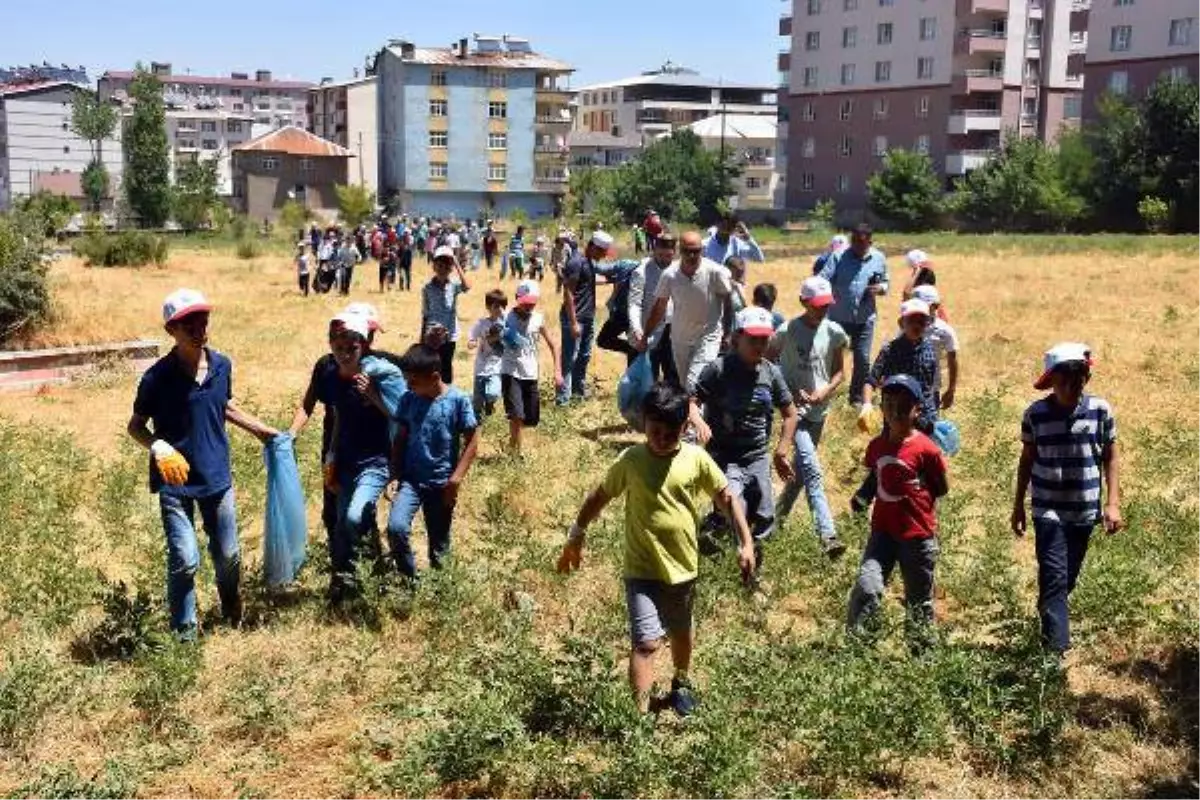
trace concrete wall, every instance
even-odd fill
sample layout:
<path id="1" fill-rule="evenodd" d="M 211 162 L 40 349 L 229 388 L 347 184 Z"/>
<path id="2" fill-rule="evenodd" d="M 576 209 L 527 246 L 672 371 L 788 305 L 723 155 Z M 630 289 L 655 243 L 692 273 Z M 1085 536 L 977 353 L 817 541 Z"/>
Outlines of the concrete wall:
<path id="1" fill-rule="evenodd" d="M 288 193 L 303 185 L 305 192 L 304 205 L 311 210 L 334 210 L 338 207 L 334 185 L 347 183 L 348 157 L 319 157 L 304 159 L 280 153 L 234 153 L 234 180 L 240 184 L 241 197 L 234 203 L 254 221 L 277 218 L 279 210 L 290 198 Z M 275 158 L 279 161 L 276 169 L 268 170 L 263 167 L 264 158 Z M 304 160 L 312 164 L 308 170 L 302 168 Z"/>
<path id="2" fill-rule="evenodd" d="M 1129 6 L 1115 6 L 1112 0 L 1096 0 L 1089 11 L 1087 61 L 1089 65 L 1119 61 L 1137 61 L 1156 58 L 1195 57 L 1200 50 L 1200 30 L 1197 26 L 1197 0 L 1140 0 Z M 1192 32 L 1190 43 L 1185 45 L 1169 45 L 1170 24 L 1172 19 L 1192 18 Z M 1111 28 L 1121 25 L 1132 26 L 1132 35 L 1129 49 L 1125 51 L 1111 51 Z"/>
<path id="3" fill-rule="evenodd" d="M 356 154 L 349 178 L 352 182 L 364 184 L 370 190 L 378 195 L 379 177 L 377 110 L 375 80 L 347 86 L 346 93 L 347 106 L 346 113 L 346 147 Z"/>
<path id="4" fill-rule="evenodd" d="M 506 190 L 510 192 L 534 192 L 535 156 L 534 152 L 536 107 L 535 96 L 535 73 L 529 70 L 511 71 L 507 78 L 508 128 L 507 179 Z M 566 130 L 557 129 L 553 135 L 565 138 Z"/>
<path id="5" fill-rule="evenodd" d="M 476 84 L 476 70 L 448 69 L 446 92 L 448 103 L 448 152 L 449 178 L 445 188 L 451 192 L 479 192 L 486 182 L 488 158 L 486 145 L 489 128 L 487 90 Z M 427 130 L 419 131 L 413 126 L 410 146 L 414 149 L 420 148 L 417 142 L 427 143 Z M 417 66 L 412 69 L 415 79 L 425 67 Z"/>
<path id="6" fill-rule="evenodd" d="M 474 218 L 487 207 L 490 199 L 493 209 L 491 213 L 500 217 L 508 216 L 519 207 L 532 218 L 550 216 L 555 212 L 554 199 L 551 195 L 539 193 L 493 192 L 416 191 L 411 193 L 409 204 L 405 209 L 411 213 L 444 218 L 452 215 L 459 219 Z"/>

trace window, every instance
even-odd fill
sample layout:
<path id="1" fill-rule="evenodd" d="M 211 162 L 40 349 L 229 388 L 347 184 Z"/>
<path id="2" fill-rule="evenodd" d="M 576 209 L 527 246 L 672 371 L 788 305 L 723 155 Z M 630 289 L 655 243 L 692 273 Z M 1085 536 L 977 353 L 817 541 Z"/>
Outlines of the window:
<path id="1" fill-rule="evenodd" d="M 1118 7 L 1124 7 L 1133 6 L 1136 0 L 1114 0 L 1113 6 Z"/>
<path id="2" fill-rule="evenodd" d="M 301 158 L 299 161 L 299 169 L 305 172 L 312 171 L 314 167 L 314 161 L 310 158 Z"/>
<path id="3" fill-rule="evenodd" d="M 841 121 L 846 122 L 850 121 L 852 117 L 854 102 L 852 99 L 845 99 L 841 101 L 839 113 L 839 117 Z"/>
<path id="4" fill-rule="evenodd" d="M 207 150 L 214 150 L 218 149 L 218 141 L 215 139 L 202 139 L 202 149 Z"/>
<path id="5" fill-rule="evenodd" d="M 807 5 L 807 13 L 811 16 L 820 14 L 822 9 L 822 0 L 808 0 Z"/>
<path id="6" fill-rule="evenodd" d="M 447 116 L 447 100 L 436 99 L 434 100 L 430 100 L 429 107 L 429 114 L 433 117 L 443 117 Z"/>
<path id="7" fill-rule="evenodd" d="M 487 146 L 489 150 L 503 150 L 507 148 L 507 134 L 503 132 L 493 132 L 488 134 Z"/>
<path id="8" fill-rule="evenodd" d="M 928 155 L 930 150 L 930 137 L 926 134 L 921 134 L 916 138 L 915 148 L 916 152 L 923 155 Z"/>
<path id="9" fill-rule="evenodd" d="M 201 131 L 206 132 L 216 132 L 216 121 L 201 121 Z"/>
<path id="10" fill-rule="evenodd" d="M 1063 100 L 1063 115 L 1065 119 L 1079 119 L 1081 116 L 1082 98 L 1078 95 L 1066 95 Z"/>
<path id="11" fill-rule="evenodd" d="M 1128 90 L 1128 73 L 1125 71 L 1113 71 L 1109 77 L 1108 90 L 1115 94 L 1125 94 Z"/>
<path id="12" fill-rule="evenodd" d="M 499 70 L 488 70 L 486 74 L 487 86 L 493 88 L 503 88 L 507 87 L 507 72 Z"/>
<path id="13" fill-rule="evenodd" d="M 242 97 L 242 90 L 239 88 L 232 88 L 229 92 L 231 97 Z"/>
<path id="14" fill-rule="evenodd" d="M 841 84 L 845 86 L 853 85 L 855 80 L 855 66 L 852 62 L 851 64 L 843 64 L 841 67 Z"/>
<path id="15" fill-rule="evenodd" d="M 801 112 L 801 120 L 803 121 L 810 122 L 815 121 L 815 110 L 813 104 L 810 102 L 806 102 L 803 106 Z"/>
<path id="16" fill-rule="evenodd" d="M 430 86 L 447 86 L 447 74 L 445 70 L 432 70 L 430 74 Z"/>
<path id="17" fill-rule="evenodd" d="M 887 119 L 889 115 L 889 101 L 887 97 L 882 97 L 875 100 L 873 112 L 873 117 L 878 120 Z"/>
<path id="18" fill-rule="evenodd" d="M 759 177 L 747 177 L 745 180 L 745 188 L 748 190 L 758 190 L 762 188 L 763 184 L 763 179 Z"/>
<path id="19" fill-rule="evenodd" d="M 1028 117 L 1036 117 L 1038 110 L 1038 101 L 1037 97 L 1025 97 L 1022 102 L 1022 115 Z"/>
<path id="20" fill-rule="evenodd" d="M 492 119 L 505 119 L 507 116 L 507 103 L 503 102 L 488 102 L 488 116 Z"/>
<path id="21" fill-rule="evenodd" d="M 891 72 L 891 61 L 877 61 L 875 64 L 875 82 L 884 83 L 890 82 Z"/>
<path id="22" fill-rule="evenodd" d="M 1118 26 L 1112 26 L 1110 32 L 1110 51 L 1127 51 L 1130 49 L 1132 33 L 1132 27 L 1128 25 L 1120 25 Z"/>
<path id="23" fill-rule="evenodd" d="M 918 118 L 927 118 L 929 114 L 930 101 L 928 95 L 919 96 L 916 106 L 915 115 Z"/>
<path id="24" fill-rule="evenodd" d="M 818 68 L 814 66 L 805 66 L 803 73 L 803 86 L 808 87 L 813 87 L 817 85 L 818 79 Z"/>
<path id="25" fill-rule="evenodd" d="M 804 139 L 803 143 L 802 158 L 815 158 L 815 138 L 810 136 Z"/>
<path id="26" fill-rule="evenodd" d="M 432 148 L 446 148 L 448 145 L 448 131 L 430 131 L 428 137 L 428 145 Z"/>
<path id="27" fill-rule="evenodd" d="M 920 19 L 919 28 L 919 36 L 920 40 L 927 41 L 934 40 L 936 37 L 937 21 L 935 17 L 926 17 Z"/>
<path id="28" fill-rule="evenodd" d="M 1170 68 L 1163 73 L 1164 78 L 1171 81 L 1187 81 L 1189 77 L 1188 66 L 1178 65 Z"/>
<path id="29" fill-rule="evenodd" d="M 853 138 L 849 136 L 843 136 L 839 144 L 838 152 L 841 157 L 850 157 L 853 153 Z"/>
<path id="30" fill-rule="evenodd" d="M 232 103 L 232 111 L 244 111 L 244 104 L 240 102 Z"/>
<path id="31" fill-rule="evenodd" d="M 1038 83 L 1040 76 L 1040 61 L 1036 59 L 1028 59 L 1025 64 L 1024 69 L 1024 81 L 1028 83 Z"/>
<path id="32" fill-rule="evenodd" d="M 843 27 L 842 36 L 842 44 L 843 48 L 853 48 L 856 46 L 857 36 L 857 26 Z"/>
<path id="33" fill-rule="evenodd" d="M 241 133 L 243 130 L 243 123 L 239 120 L 227 120 L 226 129 L 228 133 Z"/>
<path id="34" fill-rule="evenodd" d="M 278 158 L 274 157 L 263 157 L 261 164 L 263 171 L 275 171 L 278 167 Z"/>
<path id="35" fill-rule="evenodd" d="M 805 49 L 808 51 L 814 51 L 819 50 L 820 42 L 820 32 L 807 32 L 805 36 Z"/>
<path id="36" fill-rule="evenodd" d="M 919 57 L 917 67 L 917 75 L 918 79 L 930 79 L 933 77 L 934 61 L 933 57 Z"/>
<path id="37" fill-rule="evenodd" d="M 810 192 L 813 190 L 815 181 L 813 173 L 803 173 L 801 176 L 801 191 Z"/>
<path id="38" fill-rule="evenodd" d="M 488 171 L 487 176 L 489 181 L 507 181 L 507 168 L 506 164 L 490 164 L 488 167 Z"/>
<path id="39" fill-rule="evenodd" d="M 891 44 L 893 37 L 893 24 L 889 22 L 887 23 L 879 23 L 877 26 L 877 43 L 881 45 L 886 45 Z"/>
<path id="40" fill-rule="evenodd" d="M 848 12 L 852 11 L 856 11 L 858 8 L 858 0 L 843 0 L 844 11 Z"/>
<path id="41" fill-rule="evenodd" d="M 1172 46 L 1189 45 L 1191 41 L 1191 33 L 1194 22 L 1194 18 L 1171 19 L 1169 33 L 1169 44 Z"/>
<path id="42" fill-rule="evenodd" d="M 448 166 L 446 162 L 430 162 L 430 169 L 429 176 L 431 180 L 445 180 L 448 176 Z"/>
<path id="43" fill-rule="evenodd" d="M 850 182 L 849 176 L 845 175 L 839 175 L 836 180 L 836 192 L 844 194 L 849 192 Z"/>
<path id="44" fill-rule="evenodd" d="M 65 154 L 69 154 L 70 152 L 70 147 L 68 146 L 63 146 L 63 153 Z"/>

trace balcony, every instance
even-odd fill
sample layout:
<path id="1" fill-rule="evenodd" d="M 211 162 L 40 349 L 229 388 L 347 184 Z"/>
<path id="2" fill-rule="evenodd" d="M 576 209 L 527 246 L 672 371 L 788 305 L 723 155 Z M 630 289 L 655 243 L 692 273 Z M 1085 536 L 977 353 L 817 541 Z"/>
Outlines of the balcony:
<path id="1" fill-rule="evenodd" d="M 999 14 L 1008 15 L 1008 0 L 957 0 L 956 9 L 957 16 L 962 17 L 980 13 L 991 14 Z"/>
<path id="2" fill-rule="evenodd" d="M 955 75 L 952 82 L 952 87 L 955 94 L 966 94 L 978 92 L 998 92 L 1003 90 L 1003 72 L 988 69 L 966 69 Z"/>
<path id="3" fill-rule="evenodd" d="M 953 135 L 965 135 L 977 131 L 986 131 L 997 132 L 1001 130 L 1001 118 L 999 110 L 987 109 L 965 109 L 951 111 L 947 124 L 947 133 Z"/>
<path id="4" fill-rule="evenodd" d="M 544 143 L 537 143 L 534 147 L 535 153 L 542 154 L 560 154 L 562 155 L 569 154 L 569 148 L 566 144 Z"/>
<path id="5" fill-rule="evenodd" d="M 561 125 L 570 127 L 572 124 L 572 119 L 568 111 L 566 114 L 554 114 L 538 113 L 535 120 L 538 125 L 558 126 Z"/>
<path id="6" fill-rule="evenodd" d="M 786 13 L 780 16 L 778 36 L 792 36 L 793 20 L 791 13 Z"/>
<path id="7" fill-rule="evenodd" d="M 1086 31 L 1075 31 L 1071 33 L 1069 48 L 1069 55 L 1082 55 L 1086 54 L 1088 40 Z"/>
<path id="8" fill-rule="evenodd" d="M 946 154 L 945 171 L 947 175 L 962 175 L 970 171 L 984 166 L 994 155 L 994 151 L 990 149 L 983 149 L 979 150 L 967 150 L 953 151 Z"/>
<path id="9" fill-rule="evenodd" d="M 992 54 L 1005 52 L 1007 34 L 989 29 L 975 29 L 965 28 L 960 31 L 959 37 L 956 42 L 956 52 L 962 54 L 972 54 L 985 53 Z"/>
<path id="10" fill-rule="evenodd" d="M 1091 0 L 1072 0 L 1071 7 L 1071 11 L 1078 12 L 1089 11 L 1092 4 Z"/>
<path id="11" fill-rule="evenodd" d="M 790 50 L 780 50 L 777 57 L 777 69 L 781 72 L 789 72 L 791 67 L 790 60 Z"/>
<path id="12" fill-rule="evenodd" d="M 569 180 L 565 174 L 539 174 L 534 177 L 535 187 L 553 193 L 560 194 L 566 191 Z"/>
<path id="13" fill-rule="evenodd" d="M 1082 74 L 1067 74 L 1064 82 L 1066 86 L 1074 88 L 1082 88 L 1084 81 Z"/>

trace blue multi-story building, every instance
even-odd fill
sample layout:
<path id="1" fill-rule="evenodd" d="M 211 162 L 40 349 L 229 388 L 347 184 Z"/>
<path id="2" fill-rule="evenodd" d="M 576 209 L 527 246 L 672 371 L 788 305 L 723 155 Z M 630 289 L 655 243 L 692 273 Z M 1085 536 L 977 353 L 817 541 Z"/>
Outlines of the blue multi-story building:
<path id="1" fill-rule="evenodd" d="M 400 209 L 428 215 L 472 218 L 482 213 L 504 216 L 521 207 L 531 217 L 557 214 L 569 178 L 567 136 L 571 128 L 569 77 L 571 65 L 534 53 L 527 40 L 509 36 L 495 37 L 477 35 L 444 48 L 423 48 L 402 40 L 392 40 L 376 55 L 371 71 L 377 78 L 380 184 L 381 199 L 399 198 Z"/>

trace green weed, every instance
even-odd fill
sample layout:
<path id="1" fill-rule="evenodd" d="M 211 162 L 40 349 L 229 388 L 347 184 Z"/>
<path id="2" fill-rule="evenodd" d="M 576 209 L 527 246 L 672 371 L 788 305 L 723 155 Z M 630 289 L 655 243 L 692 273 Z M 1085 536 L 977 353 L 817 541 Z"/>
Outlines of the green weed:
<path id="1" fill-rule="evenodd" d="M 194 643 L 168 641 L 165 645 L 142 651 L 134 663 L 131 696 L 132 705 L 138 710 L 145 724 L 154 731 L 163 731 L 184 727 L 185 721 L 178 710 L 179 702 L 196 683 L 203 662 L 200 647 Z"/>
<path id="2" fill-rule="evenodd" d="M 116 761 L 105 761 L 104 767 L 89 777 L 84 777 L 76 766 L 70 763 L 43 766 L 37 778 L 21 786 L 10 794 L 9 798 L 22 798 L 29 797 L 53 799 L 63 799 L 84 797 L 102 800 L 125 798 L 135 796 L 138 789 L 139 778 L 128 766 Z"/>
<path id="3" fill-rule="evenodd" d="M 65 692 L 64 680 L 59 669 L 46 654 L 38 651 L 9 653 L 0 672 L 0 748 L 18 749 L 25 745 L 37 730 L 43 717 Z"/>

